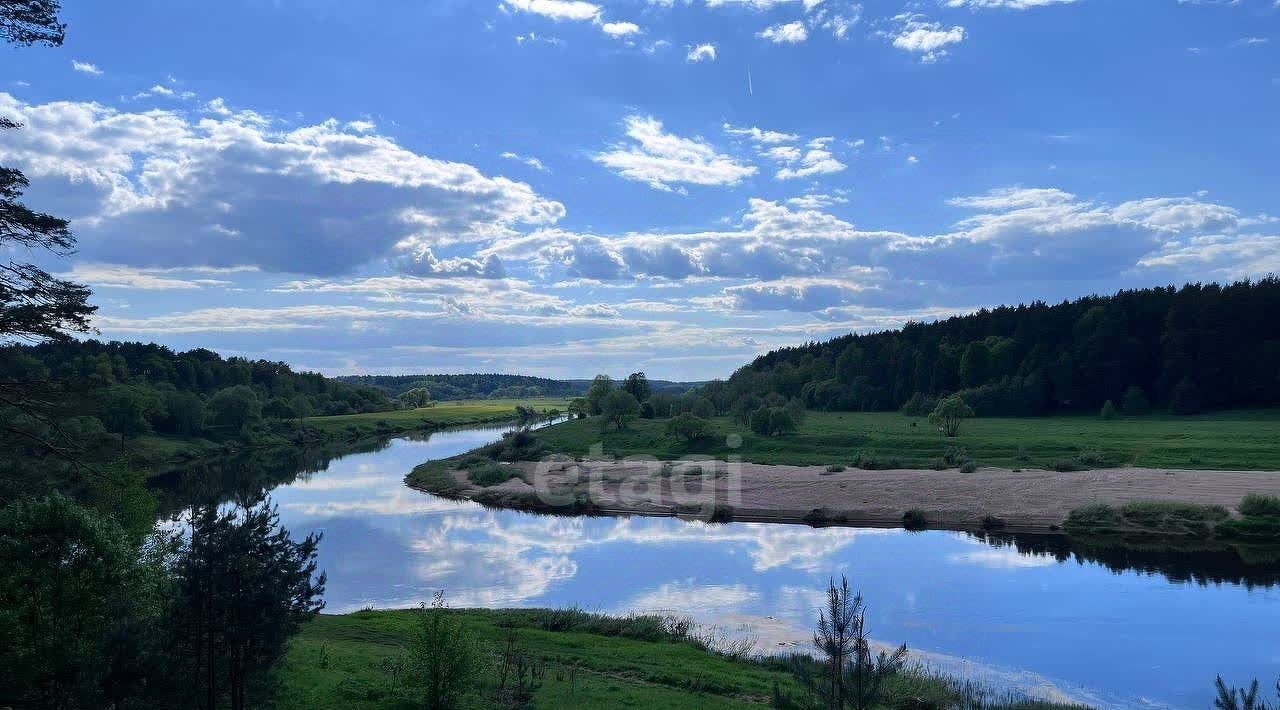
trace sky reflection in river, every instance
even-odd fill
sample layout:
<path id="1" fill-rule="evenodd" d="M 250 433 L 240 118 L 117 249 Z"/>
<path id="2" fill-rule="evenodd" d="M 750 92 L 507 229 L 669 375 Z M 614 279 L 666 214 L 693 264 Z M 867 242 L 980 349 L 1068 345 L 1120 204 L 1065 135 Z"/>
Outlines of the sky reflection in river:
<path id="1" fill-rule="evenodd" d="M 314 529 L 325 533 L 319 561 L 329 574 L 328 611 L 413 606 L 443 586 L 453 606 L 574 606 L 608 612 L 675 610 L 708 622 L 752 623 L 772 648 L 789 641 L 804 644 L 828 576 L 846 573 L 870 600 L 869 621 L 878 638 L 907 643 L 945 666 L 1011 670 L 1021 686 L 1054 687 L 1113 707 L 1204 707 L 1215 673 L 1268 679 L 1280 673 L 1280 592 L 1277 587 L 1173 583 L 1160 576 L 1126 572 L 993 546 L 963 534 L 740 523 L 717 525 L 663 518 L 566 518 L 487 510 L 473 504 L 443 500 L 405 488 L 401 479 L 415 464 L 468 450 L 497 437 L 498 429 L 438 433 L 425 441 L 397 440 L 381 451 L 350 456 L 272 493 L 286 526 L 299 535 Z"/>

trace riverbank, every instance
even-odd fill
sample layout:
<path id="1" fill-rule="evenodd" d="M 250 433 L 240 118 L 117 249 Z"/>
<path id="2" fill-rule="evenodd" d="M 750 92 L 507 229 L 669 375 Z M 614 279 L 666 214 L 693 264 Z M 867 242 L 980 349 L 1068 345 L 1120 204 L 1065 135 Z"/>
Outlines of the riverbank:
<path id="1" fill-rule="evenodd" d="M 155 477 L 202 459 L 273 448 L 323 445 L 341 442 L 356 443 L 365 440 L 432 432 L 447 428 L 511 422 L 519 418 L 517 406 L 546 415 L 564 410 L 568 401 L 555 398 L 528 399 L 463 401 L 443 403 L 421 408 L 336 416 L 310 417 L 301 422 L 279 420 L 266 423 L 262 430 L 246 435 L 213 438 L 146 435 L 128 441 L 126 451 L 135 465 Z"/>
<path id="2" fill-rule="evenodd" d="M 453 610 L 482 667 L 473 687 L 463 697 L 461 707 L 491 707 L 501 656 L 512 633 L 520 650 L 543 673 L 531 700 L 534 707 L 652 707 L 697 709 L 770 707 L 776 693 L 798 699 L 803 693 L 785 658 L 743 656 L 740 647 L 729 649 L 713 638 L 714 630 L 685 625 L 680 619 L 655 616 L 609 617 L 572 610 L 509 610 Z M 281 674 L 280 708 L 355 710 L 403 706 L 411 698 L 394 670 L 408 648 L 418 623 L 417 610 L 363 611 L 341 616 L 321 616 L 306 624 L 291 643 Z M 996 710 L 1058 710 L 1077 706 L 1001 698 L 1000 694 L 915 668 L 888 680 L 883 707 L 898 707 L 905 702 L 916 702 L 911 707 L 968 707 Z"/>
<path id="3" fill-rule="evenodd" d="M 520 461 L 507 466 L 508 479 L 491 486 L 475 483 L 460 459 L 417 468 L 407 480 L 411 486 L 439 495 L 467 498 L 493 505 L 550 512 L 593 512 L 655 515 L 702 514 L 723 519 L 901 527 L 909 510 L 922 517 L 921 526 L 961 530 L 1002 529 L 1043 533 L 1059 529 L 1074 510 L 1100 504 L 1114 506 L 1141 501 L 1173 501 L 1234 509 L 1247 494 L 1280 495 L 1280 471 L 1202 471 L 1167 469 L 1118 468 L 1071 472 L 982 468 L 975 471 L 903 469 L 875 470 L 702 461 L 672 465 L 619 461 L 589 461 L 550 465 Z"/>

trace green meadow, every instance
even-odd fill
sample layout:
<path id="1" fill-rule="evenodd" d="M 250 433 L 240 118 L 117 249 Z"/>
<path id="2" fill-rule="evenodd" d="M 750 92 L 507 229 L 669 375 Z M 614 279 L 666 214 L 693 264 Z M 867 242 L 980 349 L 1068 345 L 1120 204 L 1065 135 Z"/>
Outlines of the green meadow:
<path id="1" fill-rule="evenodd" d="M 879 465 L 896 464 L 906 467 L 930 467 L 958 446 L 979 465 L 1013 468 L 1049 468 L 1065 464 L 1083 468 L 1125 465 L 1158 468 L 1280 470 L 1280 410 L 1241 410 L 1191 416 L 1152 415 L 1104 420 L 1095 416 L 1064 416 L 1017 418 L 977 418 L 964 421 L 957 438 L 945 438 L 924 418 L 892 413 L 808 412 L 794 433 L 778 436 L 760 436 L 728 417 L 712 418 L 710 436 L 688 444 L 666 433 L 667 420 L 634 419 L 622 430 L 604 425 L 599 418 L 575 420 L 538 431 L 550 452 L 586 457 L 598 443 L 606 456 L 647 455 L 670 460 L 688 455 L 737 456 L 754 463 L 810 465 L 854 465 L 858 459 Z M 740 438 L 740 446 L 729 446 Z"/>
<path id="2" fill-rule="evenodd" d="M 520 650 L 544 671 L 530 703 L 534 708 L 621 707 L 687 709 L 772 707 L 775 690 L 796 700 L 803 694 L 786 659 L 741 657 L 722 654 L 696 638 L 699 632 L 672 632 L 664 619 L 655 616 L 607 617 L 571 610 L 455 610 L 478 663 L 474 683 L 459 705 L 465 708 L 493 708 L 501 652 L 513 631 Z M 353 710 L 420 707 L 395 674 L 396 660 L 404 656 L 415 627 L 417 610 L 363 611 L 341 616 L 320 616 L 307 623 L 291 643 L 281 670 L 280 709 Z M 903 707 L 905 702 L 922 703 L 910 707 L 958 707 L 1012 710 L 1052 710 L 1071 706 L 999 698 L 1000 694 L 913 668 L 890 679 L 879 708 Z"/>

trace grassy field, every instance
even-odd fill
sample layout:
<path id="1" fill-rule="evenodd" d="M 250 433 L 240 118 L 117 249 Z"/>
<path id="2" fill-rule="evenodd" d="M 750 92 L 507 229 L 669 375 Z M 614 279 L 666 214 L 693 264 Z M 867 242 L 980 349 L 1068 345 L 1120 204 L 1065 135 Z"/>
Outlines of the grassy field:
<path id="1" fill-rule="evenodd" d="M 524 652 L 545 665 L 546 672 L 533 700 L 536 707 L 735 708 L 769 706 L 775 686 L 795 697 L 800 689 L 781 661 L 734 660 L 708 651 L 696 643 L 656 632 L 650 616 L 635 620 L 606 618 L 575 612 L 526 610 L 460 611 L 467 637 L 475 644 L 482 664 L 481 683 L 461 705 L 474 708 L 493 707 L 485 679 L 496 675 L 497 655 L 509 630 L 515 629 Z M 343 616 L 322 616 L 309 623 L 292 642 L 282 672 L 281 708 L 353 710 L 414 707 L 404 693 L 396 690 L 390 663 L 403 654 L 415 622 L 414 611 L 366 611 Z M 895 678 L 890 689 L 891 704 L 908 697 L 937 702 L 912 707 L 953 707 L 960 698 L 976 699 L 982 690 L 962 689 L 953 681 L 912 672 Z M 963 706 L 1040 710 L 1066 707 L 1043 703 L 994 701 Z"/>
<path id="2" fill-rule="evenodd" d="M 349 431 L 359 431 L 373 433 L 388 429 L 402 430 L 464 425 L 497 422 L 514 418 L 517 405 L 543 412 L 554 410 L 565 411 L 570 400 L 562 398 L 531 398 L 518 399 L 470 400 L 438 403 L 429 407 L 405 410 L 307 418 L 307 425 L 326 432 Z"/>
<path id="3" fill-rule="evenodd" d="M 963 447 L 969 458 L 981 465 L 1015 468 L 1047 468 L 1063 462 L 1079 462 L 1081 468 L 1121 465 L 1209 469 L 1280 470 L 1280 410 L 1223 412 L 1190 417 L 1158 415 L 1105 421 L 1092 415 L 1031 418 L 987 418 L 967 420 L 954 440 L 942 437 L 926 420 L 893 413 L 852 413 L 810 412 L 795 434 L 775 437 L 760 437 L 727 417 L 713 419 L 713 435 L 689 445 L 666 434 L 666 420 L 634 420 L 625 431 L 603 430 L 600 419 L 574 420 L 538 432 L 551 452 L 580 456 L 588 454 L 592 445 L 602 443 L 604 455 L 622 456 L 647 454 L 668 460 L 691 454 L 721 457 L 735 454 L 750 462 L 783 464 L 852 465 L 857 457 L 900 463 L 908 467 L 929 467 L 952 447 Z M 732 449 L 726 442 L 730 433 L 741 436 L 741 446 Z"/>

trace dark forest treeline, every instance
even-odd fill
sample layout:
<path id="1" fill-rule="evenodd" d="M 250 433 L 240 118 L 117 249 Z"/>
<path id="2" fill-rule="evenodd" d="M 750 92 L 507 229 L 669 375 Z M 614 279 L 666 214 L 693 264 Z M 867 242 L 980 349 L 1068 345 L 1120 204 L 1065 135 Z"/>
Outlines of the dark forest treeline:
<path id="1" fill-rule="evenodd" d="M 197 439 L 252 443 L 261 440 L 279 420 L 301 420 L 308 416 L 390 410 L 394 405 L 383 391 L 341 382 L 314 373 L 295 372 L 283 363 L 222 356 L 204 349 L 180 352 L 155 344 L 65 340 L 35 345 L 0 346 L 0 393 L 17 392 L 21 397 L 0 397 L 0 501 L 23 492 L 79 489 L 70 482 L 84 478 L 75 474 L 87 464 L 95 468 L 126 453 L 135 456 L 143 452 L 125 441 L 156 433 L 173 441 Z"/>
<path id="2" fill-rule="evenodd" d="M 66 340 L 33 346 L 13 345 L 0 349 L 0 371 L 9 379 L 50 380 L 59 383 L 66 395 L 82 400 L 81 411 L 91 413 L 103 408 L 114 387 L 135 388 L 140 397 L 153 396 L 159 400 L 145 412 L 150 424 L 162 431 L 165 425 L 164 396 L 175 392 L 197 395 L 203 402 L 213 402 L 222 391 L 238 387 L 249 387 L 266 417 L 287 418 L 298 416 L 347 414 L 392 409 L 390 400 L 381 390 L 334 380 L 312 372 L 295 372 L 284 362 L 226 357 L 202 348 L 179 353 L 167 347 L 150 343 L 84 341 Z"/>
<path id="3" fill-rule="evenodd" d="M 360 375 L 335 378 L 346 383 L 376 388 L 394 397 L 399 397 L 415 390 L 421 391 L 422 401 L 444 401 L 497 398 L 560 397 L 576 395 L 585 390 L 585 385 L 569 382 L 531 376 L 498 374 L 434 374 L 430 375 Z"/>
<path id="4" fill-rule="evenodd" d="M 416 405 L 431 401 L 440 401 L 545 397 L 576 397 L 586 393 L 591 383 L 588 379 L 559 380 L 523 375 L 495 374 L 433 374 L 429 375 L 360 375 L 337 377 L 340 381 L 378 388 L 392 396 Z M 683 393 L 697 384 L 657 380 L 648 380 L 653 392 Z"/>
<path id="5" fill-rule="evenodd" d="M 993 309 L 931 323 L 910 323 L 900 330 L 854 335 L 770 352 L 734 373 L 727 382 L 711 384 L 705 392 L 725 411 L 744 398 L 772 396 L 800 399 L 807 407 L 834 410 L 890 410 L 902 408 L 924 413 L 938 396 L 959 392 L 979 415 L 1024 415 L 1097 410 L 1108 399 L 1137 413 L 1149 405 L 1186 414 L 1208 409 L 1280 405 L 1280 280 L 1274 277 L 1225 285 L 1203 284 L 1124 291 L 1111 296 L 1091 296 L 1054 305 L 1041 302 Z"/>

